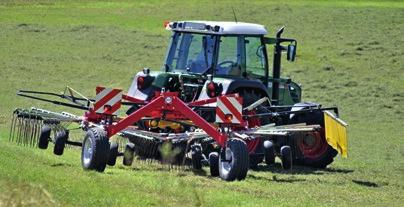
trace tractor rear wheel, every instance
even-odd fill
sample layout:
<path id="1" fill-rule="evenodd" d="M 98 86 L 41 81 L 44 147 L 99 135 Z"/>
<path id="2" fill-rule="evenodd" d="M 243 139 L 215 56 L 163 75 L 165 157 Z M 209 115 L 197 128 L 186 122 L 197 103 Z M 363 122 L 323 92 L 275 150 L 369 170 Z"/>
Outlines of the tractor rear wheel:
<path id="1" fill-rule="evenodd" d="M 67 139 L 68 139 L 68 131 L 64 130 L 61 130 L 56 133 L 55 140 L 54 150 L 53 151 L 55 155 L 59 155 L 59 156 L 63 154 Z"/>
<path id="2" fill-rule="evenodd" d="M 48 147 L 51 131 L 51 129 L 48 125 L 44 125 L 41 130 L 38 142 L 38 148 L 43 149 L 47 149 Z"/>
<path id="3" fill-rule="evenodd" d="M 109 150 L 110 146 L 106 132 L 102 129 L 98 128 L 90 128 L 87 132 L 83 141 L 81 159 L 82 163 L 82 167 L 87 170 L 95 170 L 99 172 L 103 172 L 105 170 L 108 159 Z"/>
<path id="4" fill-rule="evenodd" d="M 249 167 L 249 156 L 247 147 L 245 142 L 239 139 L 231 139 L 227 141 L 227 145 L 221 152 L 219 159 L 219 174 L 222 179 L 228 181 L 234 181 L 235 179 L 242 180 L 246 177 Z"/>
<path id="5" fill-rule="evenodd" d="M 318 168 L 325 168 L 333 162 L 333 158 L 339 153 L 334 149 L 327 143 L 325 135 L 324 122 L 324 116 L 322 112 L 315 112 L 313 113 L 303 114 L 294 116 L 291 120 L 291 124 L 300 123 L 305 123 L 309 125 L 316 124 L 321 125 L 320 131 L 310 132 L 303 136 L 296 139 L 296 143 L 298 151 L 301 155 L 299 159 L 293 160 L 298 164 Z"/>

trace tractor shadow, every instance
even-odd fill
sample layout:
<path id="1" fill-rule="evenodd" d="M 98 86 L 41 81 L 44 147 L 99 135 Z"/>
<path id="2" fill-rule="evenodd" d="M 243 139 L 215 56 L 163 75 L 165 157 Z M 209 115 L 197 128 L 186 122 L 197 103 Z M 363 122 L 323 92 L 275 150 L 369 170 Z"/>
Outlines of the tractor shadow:
<path id="1" fill-rule="evenodd" d="M 295 183 L 308 181 L 306 179 L 300 178 L 296 178 L 292 176 L 287 178 L 279 178 L 275 175 L 272 176 L 272 178 L 258 176 L 251 174 L 249 174 L 247 179 L 252 179 L 260 181 L 270 182 L 283 183 Z"/>
<path id="2" fill-rule="evenodd" d="M 374 182 L 361 180 L 352 180 L 352 182 L 361 186 L 367 187 L 371 187 L 376 188 L 383 186 L 381 185 L 380 185 Z"/>
<path id="3" fill-rule="evenodd" d="M 276 163 L 274 164 L 269 166 L 265 165 L 259 165 L 255 168 L 249 170 L 260 172 L 270 172 L 278 174 L 302 175 L 317 175 L 332 174 L 336 173 L 337 174 L 345 174 L 352 173 L 355 171 L 350 169 L 329 168 L 322 169 L 303 166 L 294 165 L 291 170 L 286 170 L 282 169 L 282 167 L 280 163 Z"/>
<path id="4" fill-rule="evenodd" d="M 55 164 L 51 164 L 50 167 L 72 167 L 73 165 L 72 164 L 64 163 L 53 163 Z"/>

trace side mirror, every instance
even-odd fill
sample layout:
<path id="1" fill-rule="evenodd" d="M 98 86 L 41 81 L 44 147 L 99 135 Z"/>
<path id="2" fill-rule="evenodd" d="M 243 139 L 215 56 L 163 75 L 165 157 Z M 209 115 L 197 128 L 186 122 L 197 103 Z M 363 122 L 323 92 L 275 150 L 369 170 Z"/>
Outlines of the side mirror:
<path id="1" fill-rule="evenodd" d="M 288 44 L 287 51 L 287 60 L 293 62 L 295 60 L 296 54 L 297 45 L 295 44 L 290 44 L 289 46 Z"/>

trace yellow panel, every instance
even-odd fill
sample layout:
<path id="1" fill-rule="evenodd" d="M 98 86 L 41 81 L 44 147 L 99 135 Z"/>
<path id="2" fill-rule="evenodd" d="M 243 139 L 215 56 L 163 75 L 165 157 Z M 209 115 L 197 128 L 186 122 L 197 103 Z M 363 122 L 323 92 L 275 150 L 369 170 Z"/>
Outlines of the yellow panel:
<path id="1" fill-rule="evenodd" d="M 341 120 L 337 118 L 331 113 L 327 111 L 324 112 L 325 131 L 326 139 L 329 145 L 331 146 L 340 153 L 342 157 L 346 158 L 347 156 L 347 128 L 346 130 L 347 124 Z"/>

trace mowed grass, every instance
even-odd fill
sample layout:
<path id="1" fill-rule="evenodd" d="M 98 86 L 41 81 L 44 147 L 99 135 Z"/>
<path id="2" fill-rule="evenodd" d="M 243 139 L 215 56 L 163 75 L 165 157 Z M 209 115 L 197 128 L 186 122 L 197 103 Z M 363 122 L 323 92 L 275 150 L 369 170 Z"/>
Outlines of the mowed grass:
<path id="1" fill-rule="evenodd" d="M 26 205 L 47 206 L 238 206 L 401 206 L 404 201 L 404 108 L 404 49 L 404 3 L 400 1 L 295 1 L 281 2 L 255 1 L 251 2 L 227 1 L 214 2 L 210 1 L 118 1 L 17 1 L 8 0 L 0 2 L 0 206 Z M 290 172 L 283 172 L 279 165 L 269 168 L 263 165 L 256 171 L 251 170 L 245 181 L 228 183 L 208 176 L 208 168 L 201 172 L 194 172 L 188 168 L 172 169 L 154 162 L 135 161 L 133 167 L 124 167 L 120 164 L 101 173 L 83 171 L 80 162 L 80 149 L 68 148 L 62 157 L 55 157 L 50 149 L 45 151 L 17 145 L 8 141 L 10 120 L 13 108 L 35 106 L 60 111 L 80 112 L 15 96 L 17 89 L 29 89 L 58 92 L 68 85 L 90 96 L 94 95 L 95 86 L 102 85 L 127 89 L 134 74 L 144 67 L 160 70 L 170 33 L 162 29 L 164 20 L 202 19 L 233 21 L 231 6 L 235 9 L 239 21 L 260 23 L 266 25 L 271 37 L 281 25 L 287 25 L 284 37 L 293 37 L 299 41 L 297 62 L 284 64 L 283 74 L 302 84 L 304 101 L 315 101 L 327 106 L 337 105 L 340 109 L 341 117 L 349 123 L 349 159 L 337 157 L 334 163 L 324 170 L 296 167 Z"/>

